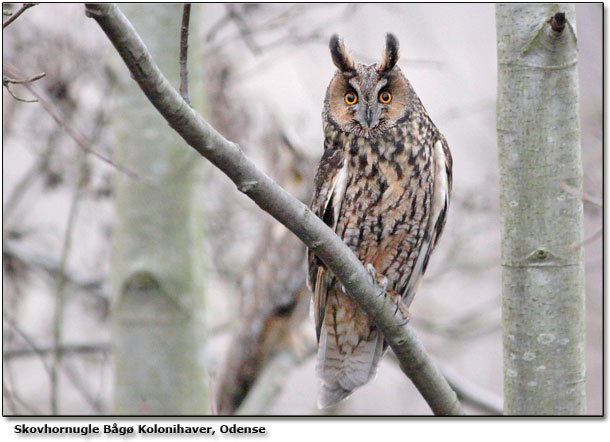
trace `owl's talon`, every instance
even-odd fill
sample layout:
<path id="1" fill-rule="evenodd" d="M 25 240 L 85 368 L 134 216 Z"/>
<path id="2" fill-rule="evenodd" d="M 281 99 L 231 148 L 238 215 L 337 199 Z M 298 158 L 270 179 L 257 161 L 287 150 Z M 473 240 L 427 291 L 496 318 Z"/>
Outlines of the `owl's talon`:
<path id="1" fill-rule="evenodd" d="M 380 285 L 382 286 L 382 290 L 377 296 L 379 297 L 383 295 L 384 297 L 388 295 L 387 289 L 389 282 L 388 278 L 385 275 L 381 280 L 381 284 L 377 280 L 375 267 L 370 263 L 366 265 L 366 268 L 370 275 L 372 284 L 376 285 Z"/>
<path id="2" fill-rule="evenodd" d="M 374 267 L 371 263 L 368 263 L 366 266 L 366 270 L 368 271 L 369 275 L 371 278 L 371 282 L 374 284 L 376 284 L 376 271 Z"/>
<path id="3" fill-rule="evenodd" d="M 389 282 L 387 277 L 385 276 L 384 275 L 382 282 L 382 289 L 383 289 L 379 296 L 383 295 L 384 297 L 388 295 L 387 287 L 388 287 Z"/>
<path id="4" fill-rule="evenodd" d="M 402 318 L 405 320 L 405 324 L 409 321 L 410 313 L 409 309 L 408 308 L 404 303 L 400 302 L 397 311 L 400 311 L 401 313 Z"/>
<path id="5" fill-rule="evenodd" d="M 396 308 L 394 315 L 400 311 L 401 315 L 404 320 L 408 322 L 409 316 L 410 316 L 410 312 L 407 306 L 402 302 L 402 298 L 399 294 L 395 293 L 393 297 L 392 295 L 392 299 L 395 300 Z"/>
<path id="6" fill-rule="evenodd" d="M 385 297 L 388 295 L 387 288 L 387 277 L 382 287 L 382 289 L 377 296 L 377 297 L 381 297 L 381 296 Z"/>

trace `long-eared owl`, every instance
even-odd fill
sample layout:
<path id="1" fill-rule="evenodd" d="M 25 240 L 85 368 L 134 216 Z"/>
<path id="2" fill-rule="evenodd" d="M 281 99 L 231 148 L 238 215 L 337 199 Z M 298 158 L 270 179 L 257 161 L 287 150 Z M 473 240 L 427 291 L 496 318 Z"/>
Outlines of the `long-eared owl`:
<path id="1" fill-rule="evenodd" d="M 315 179 L 315 187 L 311 209 L 343 239 L 369 271 L 374 280 L 383 287 L 405 316 L 420 285 L 431 254 L 443 230 L 447 213 L 452 180 L 452 160 L 446 140 L 433 123 L 417 95 L 397 64 L 399 56 L 397 38 L 388 33 L 381 63 L 368 65 L 356 64 L 340 38 L 334 34 L 330 41 L 330 52 L 336 70 L 327 89 L 323 110 L 324 150 Z M 317 373 L 322 382 L 317 404 L 321 407 L 330 406 L 343 399 L 376 375 L 378 363 L 388 346 L 381 333 L 364 312 L 345 292 L 341 284 L 315 255 L 308 251 L 309 281 L 314 293 L 314 314 L 318 343 Z"/>

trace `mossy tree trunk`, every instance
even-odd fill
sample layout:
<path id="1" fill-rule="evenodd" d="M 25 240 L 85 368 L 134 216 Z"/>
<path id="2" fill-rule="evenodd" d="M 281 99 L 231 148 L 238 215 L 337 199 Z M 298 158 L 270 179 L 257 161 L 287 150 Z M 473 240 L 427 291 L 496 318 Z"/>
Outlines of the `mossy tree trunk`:
<path id="1" fill-rule="evenodd" d="M 143 180 L 136 180 L 117 173 L 115 184 L 118 225 L 114 233 L 112 262 L 113 294 L 112 324 L 114 367 L 114 414 L 207 414 L 209 410 L 208 381 L 204 365 L 205 330 L 204 325 L 204 300 L 203 219 L 202 162 L 197 153 L 187 147 L 143 96 L 117 57 L 116 65 L 119 87 L 113 98 L 116 102 L 113 124 L 116 136 L 115 159 L 136 172 Z M 179 47 L 182 4 L 125 4 L 120 7 L 128 16 L 163 71 L 179 89 Z M 192 10 L 189 61 L 192 105 L 200 110 L 203 102 L 201 71 L 201 49 L 197 32 L 199 5 Z"/>
<path id="2" fill-rule="evenodd" d="M 580 150 L 579 103 L 577 65 L 577 46 L 574 5 L 542 4 L 498 4 L 496 9 L 498 56 L 498 87 L 497 122 L 500 176 L 500 206 L 502 225 L 502 254 L 504 375 L 505 413 L 523 415 L 575 415 L 585 413 L 585 334 L 583 237 L 582 170 Z"/>

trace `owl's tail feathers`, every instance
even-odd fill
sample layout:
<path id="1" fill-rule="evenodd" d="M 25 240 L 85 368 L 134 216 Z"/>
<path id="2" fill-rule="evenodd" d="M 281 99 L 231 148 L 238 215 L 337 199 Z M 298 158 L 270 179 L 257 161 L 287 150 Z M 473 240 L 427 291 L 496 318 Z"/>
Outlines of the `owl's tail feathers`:
<path id="1" fill-rule="evenodd" d="M 354 390 L 370 381 L 376 374 L 379 361 L 385 350 L 383 334 L 377 330 L 372 333 L 367 341 L 362 341 L 354 348 L 345 352 L 341 352 L 334 337 L 328 338 L 328 328 L 323 327 L 318 349 L 316 371 L 322 382 L 318 397 L 318 406 L 323 409 L 331 406 L 351 395 Z M 344 345 L 345 349 L 350 345 Z"/>

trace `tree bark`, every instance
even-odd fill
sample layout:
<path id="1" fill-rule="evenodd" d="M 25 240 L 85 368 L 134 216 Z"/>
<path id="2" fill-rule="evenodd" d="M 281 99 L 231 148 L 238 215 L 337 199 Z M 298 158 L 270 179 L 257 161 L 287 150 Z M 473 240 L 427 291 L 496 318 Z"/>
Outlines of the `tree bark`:
<path id="1" fill-rule="evenodd" d="M 502 252 L 504 379 L 504 413 L 514 415 L 576 415 L 585 413 L 585 329 L 582 189 L 577 62 L 577 41 L 575 33 L 575 9 L 573 5 L 542 4 L 498 4 L 496 8 L 498 56 L 498 86 L 497 123 L 500 177 L 500 207 L 502 230 Z"/>
<path id="2" fill-rule="evenodd" d="M 238 189 L 249 197 L 264 210 L 283 224 L 313 250 L 342 283 L 348 293 L 363 309 L 381 330 L 397 357 L 402 370 L 414 383 L 435 414 L 464 414 L 455 392 L 450 387 L 411 329 L 397 312 L 395 306 L 388 297 L 380 296 L 382 289 L 371 282 L 369 274 L 346 244 L 326 225 L 302 203 L 288 193 L 255 166 L 237 145 L 225 139 L 185 102 L 162 74 L 131 24 L 114 4 L 87 4 L 86 13 L 97 21 L 119 53 L 141 89 L 158 111 L 189 145 L 226 174 L 236 185 Z"/>
<path id="3" fill-rule="evenodd" d="M 114 376 L 114 414 L 209 414 L 209 384 L 203 359 L 205 342 L 204 297 L 203 220 L 201 178 L 203 164 L 196 153 L 183 148 L 183 141 L 166 127 L 166 123 L 131 84 L 128 75 L 119 75 L 119 91 L 114 98 L 116 105 L 112 124 L 116 135 L 115 155 L 118 161 L 137 171 L 138 175 L 146 178 L 145 182 L 118 173 L 115 180 L 116 208 L 119 222 L 113 235 L 112 279 L 113 291 L 112 319 Z M 151 51 L 175 83 L 179 84 L 179 38 L 182 5 L 128 5 L 124 8 L 148 43 Z M 194 105 L 203 105 L 199 60 L 192 64 Z M 191 56 L 196 57 L 201 48 L 194 37 L 191 41 Z"/>

